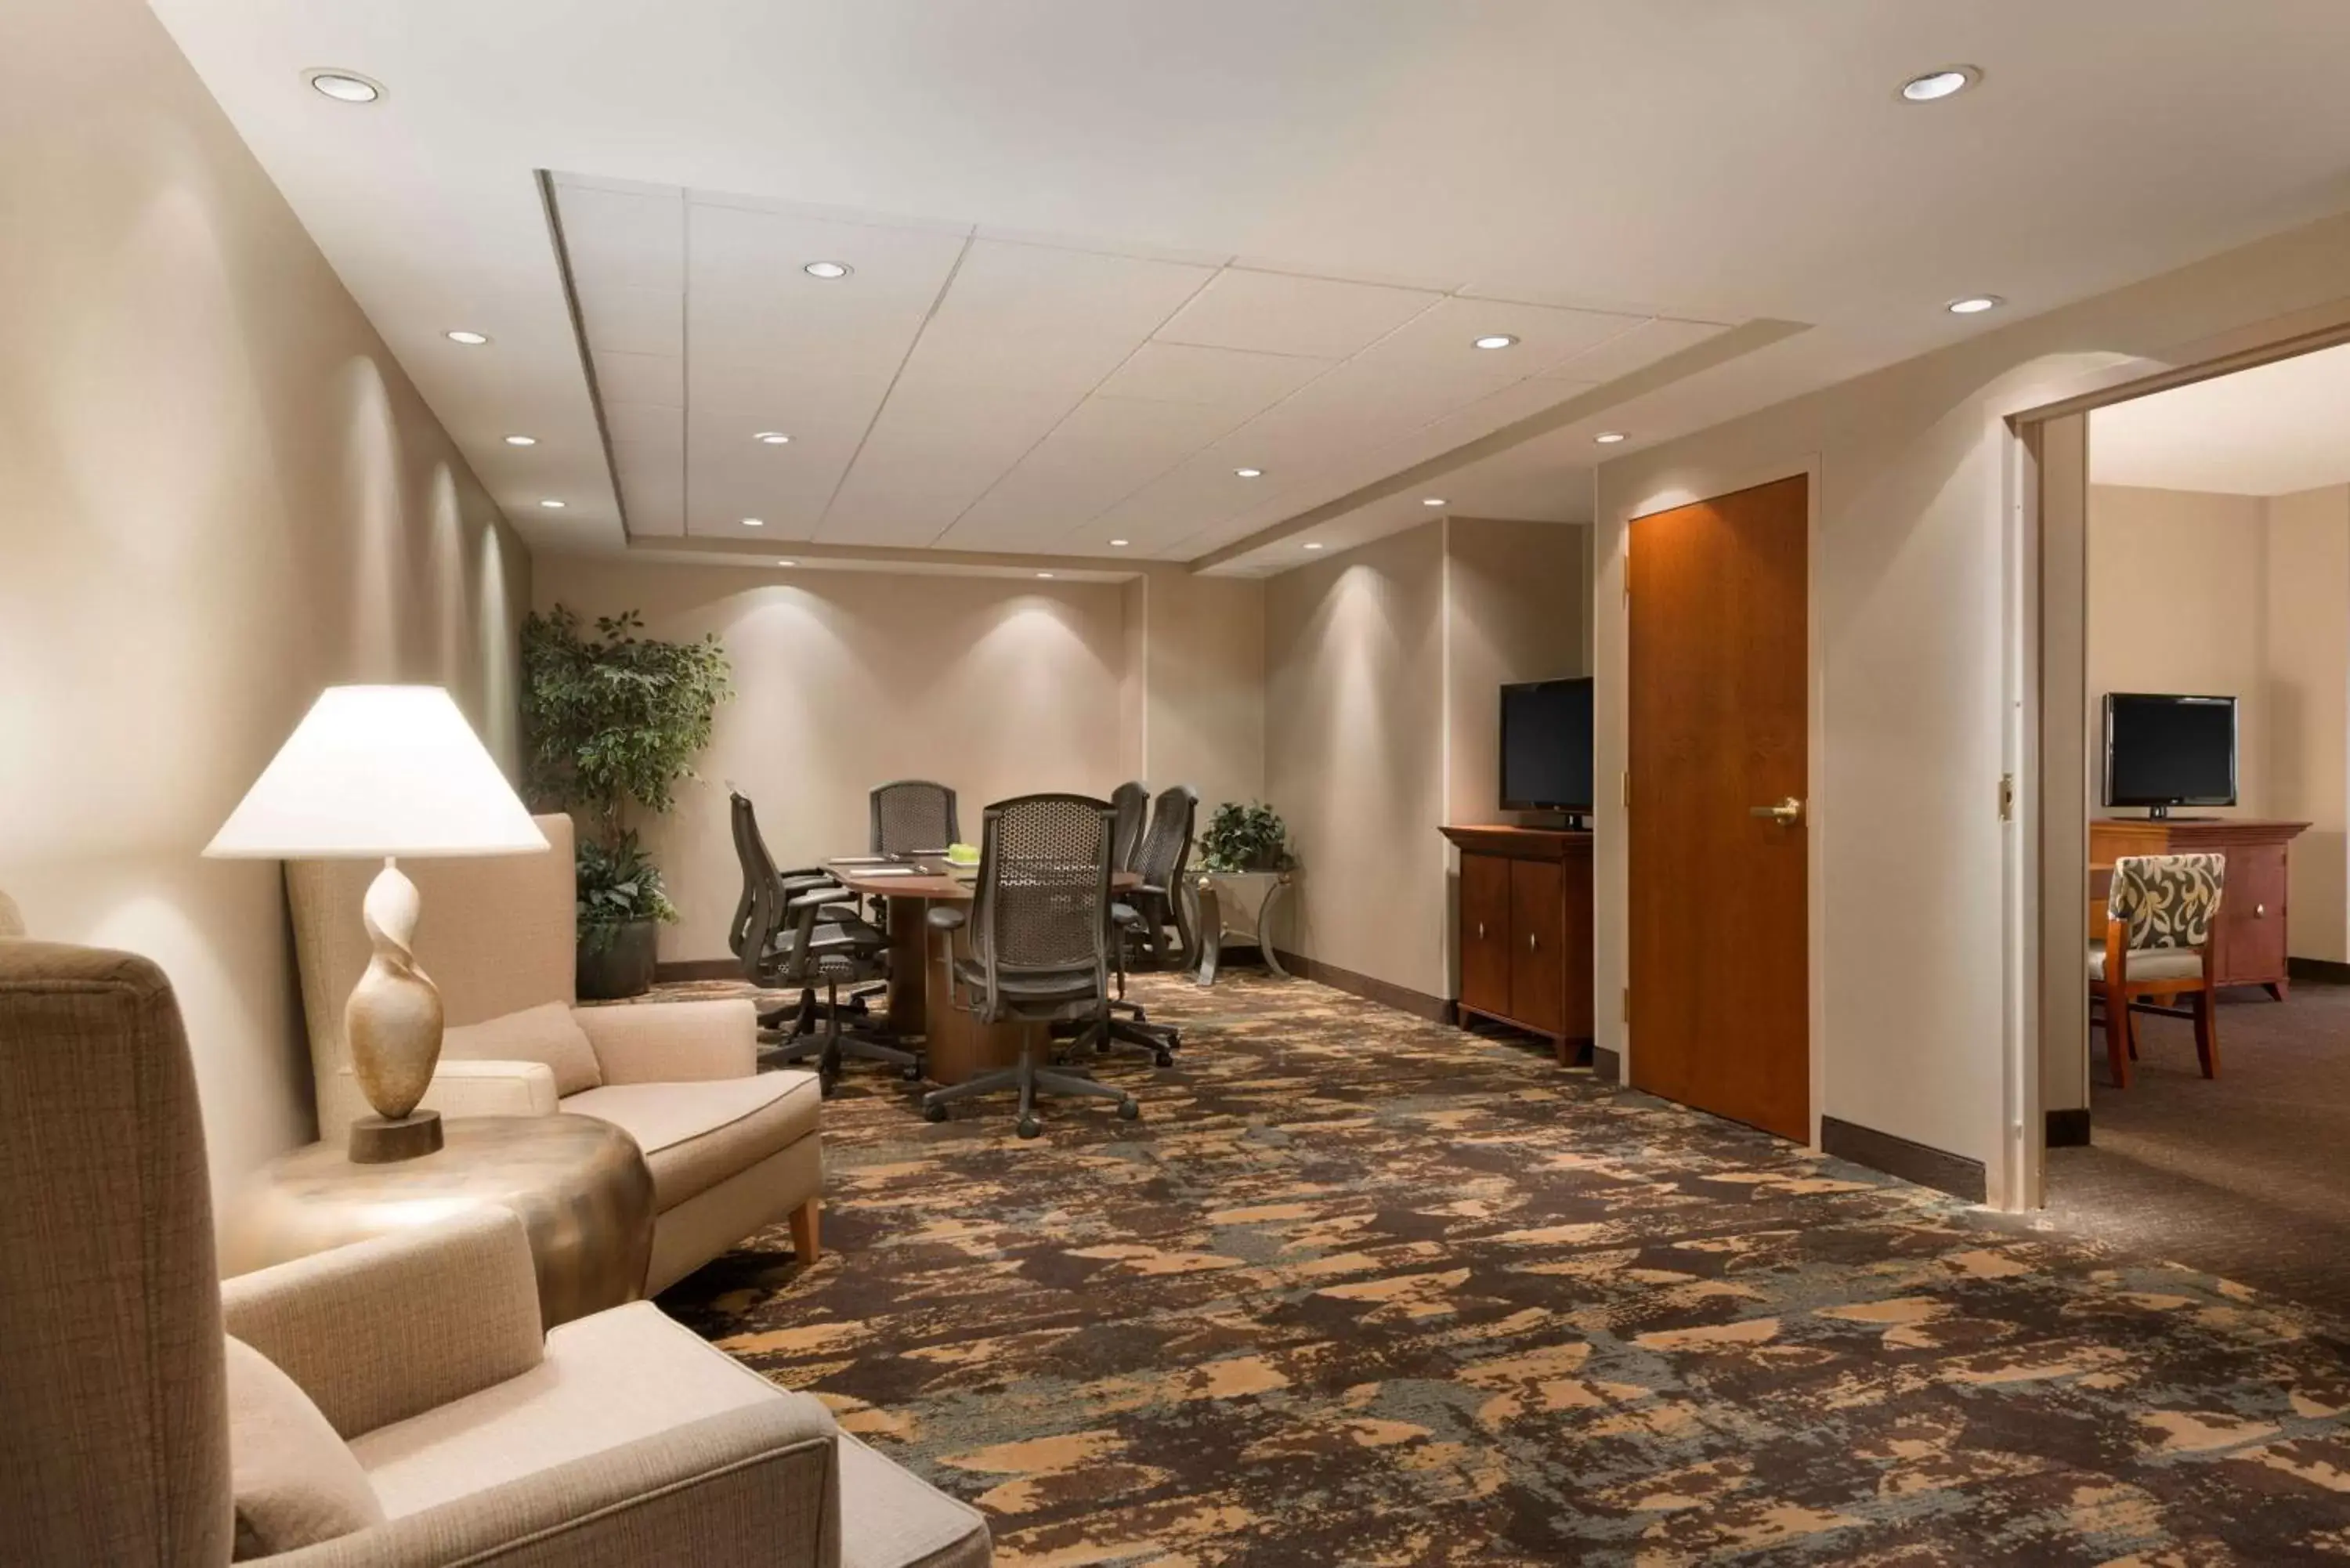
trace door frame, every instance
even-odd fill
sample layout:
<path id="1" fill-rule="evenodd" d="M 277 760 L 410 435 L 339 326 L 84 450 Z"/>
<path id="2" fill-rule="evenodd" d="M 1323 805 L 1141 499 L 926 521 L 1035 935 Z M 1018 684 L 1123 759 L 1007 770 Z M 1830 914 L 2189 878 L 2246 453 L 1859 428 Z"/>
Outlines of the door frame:
<path id="1" fill-rule="evenodd" d="M 1818 1152 L 1825 1092 L 1824 1009 L 1825 898 L 1824 894 L 1825 836 L 1829 815 L 1820 804 L 1825 709 L 1824 661 L 1821 656 L 1818 584 L 1822 473 L 1821 455 L 1814 452 L 1798 461 L 1773 462 L 1736 473 L 1729 483 L 1708 486 L 1707 494 L 1658 494 L 1620 511 L 1617 519 L 1624 542 L 1623 592 L 1628 602 L 1634 529 L 1640 519 L 1796 477 L 1805 479 L 1804 669 L 1805 745 L 1805 1007 L 1808 1147 Z M 1629 995 L 1629 935 L 1627 930 L 1623 980 L 1629 1015 L 1621 1031 L 1620 1081 L 1628 1085 L 1638 1044 L 1638 1002 Z M 1623 665 L 1628 675 L 1631 660 L 1629 614 L 1623 618 Z M 1627 836 L 1625 867 L 1627 883 L 1638 874 L 1631 860 Z"/>
<path id="2" fill-rule="evenodd" d="M 2132 358 L 2054 385 L 2036 385 L 2027 404 L 1999 414 L 2005 436 L 2005 661 L 2010 715 L 2005 752 L 2014 786 L 2014 810 L 2007 826 L 2004 1095 L 2001 1179 L 1991 1189 L 1995 1203 L 2012 1211 L 2045 1206 L 2045 1075 L 2065 1064 L 2049 1057 L 2052 1040 L 2083 1039 L 2082 1073 L 2086 1074 L 2085 1021 L 2089 1008 L 2075 944 L 2055 936 L 2086 902 L 2086 827 L 2090 778 L 2086 737 L 2086 536 L 2088 417 L 2098 409 L 2350 342 L 2350 297 L 2184 344 L 2158 358 Z M 2058 815 L 2068 798 L 2080 803 L 2077 830 Z M 2052 701 L 2045 694 L 2054 683 L 2066 682 L 2066 695 Z"/>

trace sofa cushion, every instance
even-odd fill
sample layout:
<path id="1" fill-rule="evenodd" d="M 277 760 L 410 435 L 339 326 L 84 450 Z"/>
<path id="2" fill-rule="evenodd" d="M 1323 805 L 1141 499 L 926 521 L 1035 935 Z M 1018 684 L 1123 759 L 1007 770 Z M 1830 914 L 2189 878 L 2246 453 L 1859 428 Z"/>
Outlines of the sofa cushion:
<path id="1" fill-rule="evenodd" d="M 664 1211 L 816 1131 L 822 1093 L 816 1075 L 785 1070 L 740 1078 L 674 1083 L 609 1085 L 564 1098 L 562 1110 L 606 1120 L 631 1135 L 643 1153 L 654 1182 L 656 1208 Z"/>
<path id="2" fill-rule="evenodd" d="M 547 1333 L 545 1359 L 532 1370 L 461 1399 L 356 1438 L 350 1447 L 390 1517 L 400 1518 L 729 1410 L 766 1400 L 806 1400 L 811 1438 L 830 1434 L 832 1418 L 814 1397 L 785 1393 L 665 1316 L 651 1303 L 639 1302 L 565 1324 Z"/>
<path id="3" fill-rule="evenodd" d="M 552 1071 L 557 1096 L 567 1096 L 596 1088 L 603 1081 L 598 1060 L 588 1039 L 574 1019 L 570 1005 L 560 1002 L 549 1002 L 482 1022 L 444 1029 L 442 1056 L 453 1061 L 530 1061 L 542 1063 Z"/>
<path id="4" fill-rule="evenodd" d="M 992 1542 L 986 1521 L 976 1510 L 939 1490 L 845 1432 L 837 1437 L 842 1511 L 841 1568 L 986 1568 L 992 1558 Z"/>
<path id="5" fill-rule="evenodd" d="M 338 1537 L 383 1521 L 387 1515 L 359 1461 L 316 1406 L 291 1377 L 250 1345 L 230 1335 L 224 1341 L 232 1486 L 234 1510 L 234 1560 L 264 1557 Z"/>

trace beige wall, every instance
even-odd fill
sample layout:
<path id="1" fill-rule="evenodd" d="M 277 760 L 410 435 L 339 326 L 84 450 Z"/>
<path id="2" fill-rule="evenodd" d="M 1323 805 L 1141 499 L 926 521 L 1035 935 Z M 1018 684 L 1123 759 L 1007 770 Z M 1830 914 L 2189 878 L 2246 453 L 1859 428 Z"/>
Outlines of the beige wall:
<path id="1" fill-rule="evenodd" d="M 2002 630 L 2016 462 L 2006 418 L 2078 390 L 2088 378 L 2202 357 L 2221 336 L 2256 328 L 2271 336 L 2338 318 L 2350 264 L 2350 221 L 2335 220 L 2005 328 L 1601 466 L 1596 546 L 1601 775 L 1622 766 L 1625 652 L 1621 587 L 1627 518 L 1808 469 L 1815 477 L 1811 592 L 1814 729 L 1811 753 L 1812 942 L 1815 1109 L 1986 1162 L 1993 1201 L 2022 1201 L 2022 1120 L 2004 1137 L 2008 1084 L 2035 1083 L 2003 978 L 2012 951 L 2003 899 L 2010 836 L 1996 812 L 1998 780 L 2011 765 L 2022 648 Z M 1625 877 L 1621 811 L 1603 800 L 1599 817 L 1597 983 L 1602 995 L 1623 982 Z M 1601 1008 L 1601 1044 L 1637 1054 L 1638 1037 Z"/>
<path id="2" fill-rule="evenodd" d="M 1266 769 L 1269 800 L 1288 819 L 1305 868 L 1284 944 L 1315 961 L 1439 998 L 1457 990 L 1451 888 L 1455 857 L 1437 830 L 1447 822 L 1505 822 L 1497 802 L 1498 696 L 1502 682 L 1582 672 L 1586 663 L 1588 527 L 1446 517 L 1272 578 L 1265 601 Z"/>
<path id="3" fill-rule="evenodd" d="M 2091 749 L 2093 801 L 2103 801 L 2103 697 L 2116 691 L 2237 696 L 2238 701 L 2238 806 L 2196 808 L 2198 815 L 2257 817 L 2271 815 L 2266 785 L 2271 730 L 2266 680 L 2266 601 L 2270 585 L 2265 502 L 2260 497 L 2096 484 L 2089 494 L 2087 576 L 2088 743 Z M 2099 815 L 2143 815 L 2142 810 L 2100 809 Z M 2090 441 L 2094 451 L 2097 422 L 2092 414 Z"/>
<path id="4" fill-rule="evenodd" d="M 2350 487 L 2335 486 L 2266 500 L 2267 571 L 2262 699 L 2269 718 L 2265 783 L 2267 814 L 2312 825 L 2290 850 L 2290 940 L 2293 955 L 2337 962 L 2350 961 L 2350 848 L 2345 848 L 2345 819 L 2350 817 Z"/>
<path id="5" fill-rule="evenodd" d="M 736 697 L 719 710 L 712 741 L 671 815 L 642 827 L 683 919 L 660 935 L 664 961 L 723 959 L 741 883 L 725 804 L 730 781 L 756 804 L 763 835 L 780 863 L 792 867 L 865 847 L 870 787 L 899 777 L 933 777 L 957 789 L 962 836 L 976 843 L 986 802 L 1033 791 L 1072 790 L 1106 796 L 1126 774 L 1121 708 L 1126 639 L 1120 584 L 823 571 L 780 572 L 549 556 L 534 575 L 536 606 L 562 603 L 588 617 L 637 608 L 652 636 L 680 639 L 716 632 L 732 663 Z"/>
<path id="6" fill-rule="evenodd" d="M 310 1135 L 313 1112 L 276 866 L 200 860 L 198 853 L 325 684 L 359 680 L 447 683 L 500 754 L 512 753 L 515 639 L 529 562 L 397 365 L 145 6 L 133 0 L 28 0 L 0 9 L 0 881 L 19 901 L 34 936 L 134 949 L 161 961 L 178 989 L 192 1044 L 216 1188 Z"/>
<path id="7" fill-rule="evenodd" d="M 1264 584 L 1259 580 L 1198 576 L 1179 566 L 1154 566 L 1135 581 L 1128 604 L 1130 651 L 1139 644 L 1140 660 L 1128 684 L 1142 702 L 1140 765 L 1130 771 L 1157 787 L 1180 782 L 1200 790 L 1201 824 L 1221 802 L 1257 800 L 1265 790 Z"/>

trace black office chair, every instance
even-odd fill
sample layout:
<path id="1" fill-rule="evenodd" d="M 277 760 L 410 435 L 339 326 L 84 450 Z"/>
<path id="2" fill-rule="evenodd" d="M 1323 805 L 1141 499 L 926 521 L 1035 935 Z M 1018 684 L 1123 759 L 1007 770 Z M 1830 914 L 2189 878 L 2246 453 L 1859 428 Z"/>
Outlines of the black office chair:
<path id="1" fill-rule="evenodd" d="M 876 787 L 870 793 L 870 853 L 885 855 L 940 854 L 960 839 L 956 792 L 949 786 L 924 780 L 899 780 Z"/>
<path id="2" fill-rule="evenodd" d="M 1150 800 L 1146 784 L 1133 779 L 1117 786 L 1110 798 L 1114 815 L 1113 846 L 1113 868 L 1118 871 L 1132 871 L 1144 836 Z"/>
<path id="3" fill-rule="evenodd" d="M 872 1060 L 897 1066 L 910 1082 L 921 1075 L 917 1054 L 843 1025 L 845 1018 L 858 1015 L 856 1004 L 843 1000 L 840 988 L 878 980 L 887 973 L 887 938 L 857 917 L 849 892 L 819 873 L 779 874 L 758 830 L 751 803 L 737 793 L 732 799 L 735 840 L 745 875 L 745 890 L 730 939 L 750 981 L 764 988 L 802 990 L 795 1024 L 787 1032 L 777 1026 L 786 1012 L 781 1009 L 762 1017 L 762 1042 L 780 1046 L 773 1056 L 788 1063 L 816 1055 L 825 1094 L 837 1087 L 845 1057 Z M 819 1003 L 813 995 L 819 984 L 826 993 Z M 820 1034 L 812 1027 L 819 1018 L 824 1026 Z"/>
<path id="4" fill-rule="evenodd" d="M 996 803 L 986 807 L 974 899 L 968 912 L 957 906 L 935 906 L 929 918 L 933 928 L 947 932 L 968 923 L 971 956 L 953 964 L 958 993 L 968 992 L 970 1009 L 989 1023 L 1010 1018 L 1028 1024 L 1016 1065 L 929 1093 L 922 1103 L 929 1120 L 943 1121 L 951 1102 L 1009 1089 L 1018 1092 L 1018 1136 L 1033 1138 L 1042 1129 L 1034 1106 L 1039 1092 L 1112 1099 L 1122 1119 L 1140 1115 L 1133 1096 L 1076 1071 L 1043 1064 L 1052 1024 L 1106 1018 L 1108 1005 L 1109 892 L 1115 814 L 1103 801 L 1074 794 L 1043 794 Z"/>
<path id="5" fill-rule="evenodd" d="M 1164 967 L 1167 960 L 1166 929 L 1173 925 L 1184 961 L 1191 961 L 1195 940 L 1181 888 L 1192 841 L 1199 797 L 1195 788 L 1178 784 L 1160 792 L 1133 868 L 1142 877 L 1142 885 L 1122 896 L 1113 915 L 1122 930 L 1147 940 L 1154 966 Z"/>
<path id="6" fill-rule="evenodd" d="M 818 917 L 822 921 L 855 920 L 858 916 L 854 895 L 837 886 L 827 872 L 813 867 L 774 873 L 774 859 L 757 824 L 754 804 L 729 784 L 731 826 L 743 880 L 737 908 L 727 930 L 730 948 L 745 967 L 745 977 L 764 985 L 763 957 L 746 940 L 756 889 L 764 877 L 777 876 L 783 902 L 818 888 L 831 888 L 837 898 L 823 907 Z M 762 1044 L 787 1044 L 813 1030 L 826 1008 L 811 988 L 804 988 L 795 1006 L 769 1009 L 759 1015 Z M 877 982 L 853 989 L 839 1002 L 850 1019 L 861 1022 L 869 1017 L 868 997 L 883 988 Z"/>

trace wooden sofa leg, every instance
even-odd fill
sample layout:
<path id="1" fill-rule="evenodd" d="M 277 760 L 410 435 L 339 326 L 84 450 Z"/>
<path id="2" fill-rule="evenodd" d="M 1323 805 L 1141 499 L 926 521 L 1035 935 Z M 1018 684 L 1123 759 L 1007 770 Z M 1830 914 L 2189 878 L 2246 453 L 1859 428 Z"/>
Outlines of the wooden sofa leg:
<path id="1" fill-rule="evenodd" d="M 820 1255 L 819 1229 L 820 1199 L 812 1198 L 790 1213 L 788 1219 L 794 1251 L 798 1262 L 804 1265 L 816 1262 Z"/>

